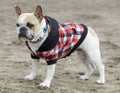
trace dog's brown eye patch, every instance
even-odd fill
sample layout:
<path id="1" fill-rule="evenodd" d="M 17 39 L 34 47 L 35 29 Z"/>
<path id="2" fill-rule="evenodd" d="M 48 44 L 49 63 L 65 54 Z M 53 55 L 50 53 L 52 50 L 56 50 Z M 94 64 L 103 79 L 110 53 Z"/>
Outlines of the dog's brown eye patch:
<path id="1" fill-rule="evenodd" d="M 31 28 L 35 25 L 31 24 L 33 23 L 27 22 L 26 26 L 30 28 Z"/>
<path id="2" fill-rule="evenodd" d="M 16 26 L 19 27 L 20 26 L 17 22 Z"/>

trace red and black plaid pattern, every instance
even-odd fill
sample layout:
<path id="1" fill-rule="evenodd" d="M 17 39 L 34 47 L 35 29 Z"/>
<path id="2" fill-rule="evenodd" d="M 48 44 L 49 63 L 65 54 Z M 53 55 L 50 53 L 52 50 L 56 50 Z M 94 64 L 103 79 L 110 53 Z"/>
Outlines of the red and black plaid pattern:
<path id="1" fill-rule="evenodd" d="M 58 29 L 59 35 L 59 40 L 55 47 L 52 49 L 48 51 L 42 52 L 38 52 L 40 51 L 36 52 L 37 57 L 38 56 L 46 59 L 46 61 L 51 61 L 59 59 L 64 57 L 68 54 L 70 53 L 70 52 L 81 38 L 82 34 L 84 33 L 84 29 L 83 25 L 79 24 L 68 23 L 64 23 L 64 24 L 59 25 L 59 31 Z"/>

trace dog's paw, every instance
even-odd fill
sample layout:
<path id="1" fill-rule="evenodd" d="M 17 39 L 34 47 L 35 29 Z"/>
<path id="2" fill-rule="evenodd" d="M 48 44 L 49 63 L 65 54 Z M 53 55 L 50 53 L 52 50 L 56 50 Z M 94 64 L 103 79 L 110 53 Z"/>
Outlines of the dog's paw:
<path id="1" fill-rule="evenodd" d="M 81 78 L 79 79 L 84 80 L 89 80 L 87 79 L 89 78 L 84 75 L 79 77 Z"/>
<path id="2" fill-rule="evenodd" d="M 35 77 L 35 75 L 31 74 L 28 75 L 24 77 L 26 78 L 23 79 L 29 80 L 33 80 Z"/>
<path id="3" fill-rule="evenodd" d="M 98 84 L 105 84 L 105 80 L 99 79 L 95 82 Z"/>
<path id="4" fill-rule="evenodd" d="M 50 82 L 48 81 L 44 81 L 44 82 L 39 84 L 40 87 L 45 87 L 49 88 L 50 86 Z"/>

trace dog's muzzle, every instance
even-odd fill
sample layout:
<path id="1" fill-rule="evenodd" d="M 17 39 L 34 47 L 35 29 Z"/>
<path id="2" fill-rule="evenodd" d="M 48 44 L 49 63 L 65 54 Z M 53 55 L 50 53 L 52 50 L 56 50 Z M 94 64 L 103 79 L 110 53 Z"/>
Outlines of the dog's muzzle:
<path id="1" fill-rule="evenodd" d="M 27 28 L 23 27 L 22 26 L 19 30 L 19 34 L 18 35 L 20 40 L 21 36 L 22 38 L 26 38 L 27 34 Z"/>
<path id="2" fill-rule="evenodd" d="M 32 40 L 34 36 L 32 35 L 28 35 L 28 29 L 25 27 L 21 27 L 19 30 L 19 35 L 18 33 L 19 40 L 21 38 L 25 38 L 31 40 Z"/>

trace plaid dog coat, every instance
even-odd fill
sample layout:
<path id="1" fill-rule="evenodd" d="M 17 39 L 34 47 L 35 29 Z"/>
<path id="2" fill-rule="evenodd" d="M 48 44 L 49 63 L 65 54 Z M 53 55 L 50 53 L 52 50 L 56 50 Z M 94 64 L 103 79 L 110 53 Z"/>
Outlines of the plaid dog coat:
<path id="1" fill-rule="evenodd" d="M 47 22 L 48 22 L 50 26 L 50 30 L 48 38 L 47 38 L 41 47 L 37 50 L 35 54 L 31 54 L 31 57 L 34 59 L 44 58 L 46 61 L 48 65 L 55 64 L 58 59 L 63 58 L 70 55 L 83 41 L 85 38 L 87 34 L 87 27 L 82 24 L 70 23 L 58 24 L 56 20 L 50 17 L 46 16 L 45 15 L 45 19 L 47 19 L 46 23 Z"/>

